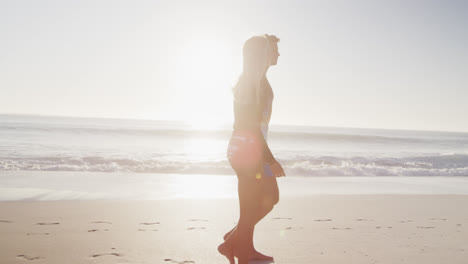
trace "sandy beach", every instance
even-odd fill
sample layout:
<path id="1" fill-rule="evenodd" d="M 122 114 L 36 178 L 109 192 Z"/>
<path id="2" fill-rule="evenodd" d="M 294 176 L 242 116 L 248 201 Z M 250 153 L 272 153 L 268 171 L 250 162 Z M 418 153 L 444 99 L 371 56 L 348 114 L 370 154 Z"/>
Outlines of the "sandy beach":
<path id="1" fill-rule="evenodd" d="M 226 259 L 217 253 L 216 248 L 225 232 L 235 225 L 238 215 L 237 199 L 177 199 L 171 200 L 137 201 L 124 200 L 26 201 L 0 201 L 0 263 L 197 263 L 210 264 L 227 263 Z M 468 195 L 310 195 L 308 196 L 283 198 L 270 214 L 257 225 L 254 241 L 258 251 L 275 256 L 275 263 L 294 264 L 323 263 L 466 263 L 468 254 Z"/>
<path id="2" fill-rule="evenodd" d="M 274 257 L 274 261 L 249 261 L 260 264 L 468 264 L 468 27 L 468 1 L 124 1 L 102 0 L 98 1 L 0 1 L 0 241 L 0 264 L 248 264 L 246 259 Z M 240 222 L 239 235 L 221 246 L 224 236 Z M 251 247 L 252 223 L 256 223 L 253 240 L 255 251 Z M 241 256 L 241 263 L 229 263 L 236 254 Z"/>

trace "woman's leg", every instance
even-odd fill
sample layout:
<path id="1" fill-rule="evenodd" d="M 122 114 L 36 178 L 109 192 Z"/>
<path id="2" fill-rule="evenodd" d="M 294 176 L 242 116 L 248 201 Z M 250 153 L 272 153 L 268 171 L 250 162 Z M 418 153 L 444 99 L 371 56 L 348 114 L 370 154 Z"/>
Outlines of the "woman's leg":
<path id="1" fill-rule="evenodd" d="M 260 209 L 256 212 L 255 219 L 255 224 L 264 218 L 273 208 L 273 206 L 279 202 L 279 189 L 277 183 L 276 177 L 264 177 L 261 181 L 261 198 L 258 205 Z M 237 224 L 234 228 L 224 235 L 225 241 L 231 233 L 237 228 Z"/>
<path id="2" fill-rule="evenodd" d="M 253 234 L 254 226 L 256 221 L 255 216 L 258 209 L 258 200 L 260 199 L 261 185 L 259 181 L 255 177 L 255 172 L 245 172 L 237 173 L 238 177 L 238 190 L 239 198 L 240 216 L 236 231 L 232 233 L 227 239 L 218 249 L 220 253 L 226 256 L 232 264 L 233 262 L 233 253 L 235 247 L 239 264 L 247 264 L 251 247 L 251 241 Z"/>
<path id="3" fill-rule="evenodd" d="M 257 181 L 260 183 L 259 194 L 259 199 L 255 201 L 257 202 L 254 219 L 255 226 L 258 222 L 262 219 L 272 210 L 274 205 L 278 203 L 279 199 L 279 191 L 276 178 L 274 177 L 264 177 Z M 272 257 L 266 256 L 255 250 L 253 243 L 253 232 L 252 237 L 250 241 L 250 259 L 256 259 L 267 260 L 272 259 Z M 224 237 L 225 241 L 231 235 L 235 235 L 237 227 L 236 225 L 232 230 L 227 233 Z"/>
<path id="4" fill-rule="evenodd" d="M 256 213 L 258 209 L 257 202 L 260 198 L 260 186 L 259 181 L 255 177 L 255 172 L 243 179 L 239 179 L 239 189 L 238 187 L 239 194 L 240 216 L 236 233 L 238 243 L 236 248 L 238 260 L 238 264 L 248 264 L 249 256 L 251 251 L 252 239 L 254 230 Z"/>
<path id="5" fill-rule="evenodd" d="M 255 224 L 264 218 L 273 208 L 279 201 L 279 190 L 276 177 L 270 176 L 272 177 L 263 177 L 260 182 L 261 184 L 261 197 L 259 207 L 261 207 L 256 216 L 256 220 Z"/>
<path id="6" fill-rule="evenodd" d="M 279 202 L 279 191 L 276 179 L 276 177 L 264 177 L 261 181 L 261 195 L 260 202 L 258 206 L 259 209 L 255 217 L 255 225 L 266 216 L 273 209 L 274 205 Z M 265 255 L 261 253 L 256 250 L 253 244 L 253 233 L 252 236 L 251 241 L 251 245 L 253 252 L 251 258 L 261 260 L 273 260 L 273 257 Z"/>

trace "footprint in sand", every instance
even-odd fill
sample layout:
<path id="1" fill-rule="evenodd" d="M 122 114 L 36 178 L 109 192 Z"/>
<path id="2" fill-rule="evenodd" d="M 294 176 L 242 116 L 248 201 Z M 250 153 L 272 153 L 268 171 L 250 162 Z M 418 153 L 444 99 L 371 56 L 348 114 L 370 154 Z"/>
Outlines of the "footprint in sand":
<path id="1" fill-rule="evenodd" d="M 0 220 L 0 223 L 12 223 L 12 221 L 6 220 Z"/>
<path id="2" fill-rule="evenodd" d="M 381 226 L 377 226 L 376 229 L 378 229 L 383 228 Z"/>
<path id="3" fill-rule="evenodd" d="M 159 231 L 156 229 L 138 229 L 138 231 Z"/>
<path id="4" fill-rule="evenodd" d="M 140 225 L 153 225 L 160 224 L 160 222 L 143 222 L 145 223 L 140 223 Z"/>
<path id="5" fill-rule="evenodd" d="M 401 220 L 400 223 L 406 223 L 413 222 L 413 220 Z"/>
<path id="6" fill-rule="evenodd" d="M 428 226 L 417 226 L 417 228 L 426 229 L 431 229 L 436 227 Z"/>
<path id="7" fill-rule="evenodd" d="M 33 260 L 42 259 L 45 257 L 33 257 L 25 255 L 17 255 L 18 258 L 20 258 L 28 260 Z"/>
<path id="8" fill-rule="evenodd" d="M 280 219 L 287 220 L 291 220 L 294 218 L 282 217 L 275 217 L 271 219 L 276 220 L 282 220 Z"/>
<path id="9" fill-rule="evenodd" d="M 120 257 L 123 255 L 119 253 L 103 253 L 101 254 L 95 254 L 91 256 L 94 258 L 104 256 L 116 256 Z"/>
<path id="10" fill-rule="evenodd" d="M 92 232 L 103 231 L 110 231 L 107 229 L 90 229 L 92 230 L 88 230 L 88 232 Z"/>
<path id="11" fill-rule="evenodd" d="M 48 235 L 51 233 L 27 233 L 27 235 Z"/>
<path id="12" fill-rule="evenodd" d="M 303 227 L 286 227 L 285 230 L 299 230 L 303 229 Z"/>
<path id="13" fill-rule="evenodd" d="M 36 225 L 58 225 L 61 223 L 55 222 L 39 222 L 41 223 L 36 223 Z"/>
<path id="14" fill-rule="evenodd" d="M 315 219 L 314 221 L 320 222 L 331 221 L 333 220 L 331 219 Z"/>
<path id="15" fill-rule="evenodd" d="M 93 221 L 95 222 L 91 222 L 89 223 L 103 224 L 113 224 L 111 222 L 101 221 Z"/>
<path id="16" fill-rule="evenodd" d="M 373 221 L 375 220 L 368 219 L 364 219 L 358 218 L 360 219 L 356 219 L 356 221 Z"/>
<path id="17" fill-rule="evenodd" d="M 207 229 L 204 227 L 191 227 L 187 228 L 187 230 L 201 229 Z"/>
<path id="18" fill-rule="evenodd" d="M 203 221 L 207 222 L 209 220 L 203 219 L 189 219 L 186 221 Z"/>
<path id="19" fill-rule="evenodd" d="M 342 228 L 334 227 L 331 229 L 338 230 L 351 230 L 353 229 L 348 227 Z"/>
<path id="20" fill-rule="evenodd" d="M 437 220 L 444 221 L 448 219 L 443 218 L 429 218 L 429 220 Z"/>
<path id="21" fill-rule="evenodd" d="M 170 262 L 178 264 L 184 264 L 195 263 L 195 261 L 190 260 L 178 261 L 170 259 L 164 259 L 164 261 Z"/>

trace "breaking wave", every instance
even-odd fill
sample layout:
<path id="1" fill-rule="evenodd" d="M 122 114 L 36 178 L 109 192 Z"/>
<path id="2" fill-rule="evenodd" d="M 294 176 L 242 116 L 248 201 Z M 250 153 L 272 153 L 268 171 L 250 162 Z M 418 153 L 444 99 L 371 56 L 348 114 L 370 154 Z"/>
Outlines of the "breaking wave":
<path id="1" fill-rule="evenodd" d="M 396 157 L 374 158 L 357 156 L 353 157 L 320 156 L 316 157 L 299 157 L 292 159 L 278 159 L 283 166 L 288 176 L 468 176 L 468 155 L 462 154 L 409 157 Z M 180 160 L 168 159 L 164 157 L 159 157 L 151 159 L 133 159 L 111 158 L 96 156 L 88 156 L 84 157 L 44 157 L 12 158 L 8 157 L 0 158 L 0 170 L 7 171 L 25 170 L 42 171 L 80 171 L 113 172 L 156 173 L 197 174 L 234 175 L 233 170 L 226 159 L 221 159 L 208 161 Z"/>

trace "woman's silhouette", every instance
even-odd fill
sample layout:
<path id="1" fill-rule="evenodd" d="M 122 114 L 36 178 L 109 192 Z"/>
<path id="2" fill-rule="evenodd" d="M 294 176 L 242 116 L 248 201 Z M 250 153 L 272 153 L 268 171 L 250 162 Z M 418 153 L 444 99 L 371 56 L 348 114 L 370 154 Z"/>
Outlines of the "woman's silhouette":
<path id="1" fill-rule="evenodd" d="M 234 104 L 234 129 L 228 146 L 227 157 L 238 178 L 238 190 L 240 210 L 240 217 L 237 225 L 224 236 L 225 242 L 218 247 L 219 252 L 227 257 L 231 264 L 235 263 L 234 256 L 238 257 L 238 264 L 247 264 L 249 259 L 273 260 L 273 258 L 256 251 L 253 245 L 254 226 L 271 211 L 273 207 L 279 200 L 279 193 L 276 178 L 285 176 L 283 168 L 275 159 L 266 142 L 269 122 L 272 108 L 273 92 L 266 77 L 266 72 L 271 65 L 276 65 L 279 54 L 277 44 L 279 40 L 275 35 L 253 36 L 245 42 L 243 49 L 243 71 L 237 83 L 233 88 Z"/>

